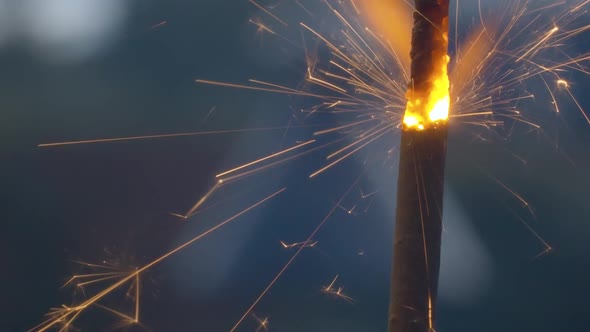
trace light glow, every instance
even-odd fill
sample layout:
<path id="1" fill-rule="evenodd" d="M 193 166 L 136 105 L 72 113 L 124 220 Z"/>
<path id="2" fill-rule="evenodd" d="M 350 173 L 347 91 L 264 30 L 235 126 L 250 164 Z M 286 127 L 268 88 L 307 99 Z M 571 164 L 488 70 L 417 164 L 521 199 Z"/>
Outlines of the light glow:
<path id="1" fill-rule="evenodd" d="M 448 120 L 449 115 L 450 101 L 449 88 L 450 86 L 447 68 L 450 60 L 449 54 L 440 54 L 440 48 L 448 49 L 448 18 L 444 18 L 440 31 L 444 31 L 441 38 L 435 38 L 434 42 L 442 43 L 441 47 L 432 51 L 433 62 L 432 71 L 429 78 L 429 83 L 426 88 L 416 89 L 412 81 L 406 94 L 407 102 L 403 120 L 405 129 L 422 130 L 429 127 L 436 126 Z"/>

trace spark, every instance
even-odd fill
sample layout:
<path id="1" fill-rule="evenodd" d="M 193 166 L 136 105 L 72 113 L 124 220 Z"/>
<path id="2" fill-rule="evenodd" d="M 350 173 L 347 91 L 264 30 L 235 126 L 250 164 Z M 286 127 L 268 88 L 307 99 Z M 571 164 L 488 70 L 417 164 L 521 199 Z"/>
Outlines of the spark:
<path id="1" fill-rule="evenodd" d="M 378 192 L 377 190 L 367 193 L 364 193 L 361 188 L 360 190 L 359 188 L 360 192 L 361 198 L 364 199 L 372 196 Z"/>
<path id="2" fill-rule="evenodd" d="M 340 131 L 344 129 L 357 126 L 368 122 L 374 121 L 377 119 L 371 118 L 363 120 L 362 120 L 344 125 L 327 129 L 314 132 L 313 136 L 321 135 L 334 132 Z"/>
<path id="3" fill-rule="evenodd" d="M 296 0 L 295 1 L 295 3 L 300 7 L 311 17 L 315 16 L 313 14 L 313 13 L 301 4 L 300 1 Z"/>
<path id="4" fill-rule="evenodd" d="M 218 178 L 224 177 L 226 175 L 233 173 L 237 171 L 259 163 L 270 159 L 275 158 L 284 154 L 303 147 L 316 142 L 316 140 L 308 140 L 308 141 L 298 144 L 294 146 L 269 155 L 267 156 L 242 165 L 223 172 L 216 175 L 215 177 Z"/>
<path id="5" fill-rule="evenodd" d="M 567 87 L 566 90 L 571 99 L 576 105 L 581 114 L 585 119 L 588 124 L 590 124 L 590 117 L 583 108 L 578 101 L 578 100 L 571 92 Z"/>
<path id="6" fill-rule="evenodd" d="M 273 162 L 259 167 L 251 170 L 245 171 L 229 177 L 220 179 L 226 183 L 243 178 L 264 170 L 287 162 L 288 161 L 292 160 L 319 150 L 321 150 L 338 143 L 345 138 L 341 138 L 334 141 L 330 142 L 324 144 L 299 153 Z"/>
<path id="7" fill-rule="evenodd" d="M 205 123 L 211 116 L 216 111 L 217 107 L 215 106 L 213 106 L 208 112 L 205 116 L 201 121 L 201 125 Z"/>
<path id="8" fill-rule="evenodd" d="M 249 22 L 257 26 L 258 28 L 258 30 L 257 30 L 259 33 L 265 31 L 271 34 L 275 35 L 276 33 L 276 32 L 272 30 L 261 22 L 255 21 L 253 19 L 249 19 Z"/>
<path id="9" fill-rule="evenodd" d="M 252 315 L 257 322 L 258 323 L 258 327 L 256 330 L 256 332 L 263 331 L 261 330 L 267 331 L 269 326 L 269 319 L 268 317 L 260 318 L 253 313 Z"/>
<path id="10" fill-rule="evenodd" d="M 123 320 L 129 324 L 134 324 L 138 322 L 132 317 L 126 314 L 119 311 L 103 305 L 101 304 L 95 304 L 95 306 L 123 319 Z"/>
<path id="11" fill-rule="evenodd" d="M 490 175 L 487 175 L 504 189 L 514 196 L 517 199 L 526 207 L 532 216 L 534 216 L 534 213 L 532 209 L 527 200 L 526 200 L 519 194 L 495 177 L 494 177 Z"/>
<path id="12" fill-rule="evenodd" d="M 150 29 L 155 29 L 165 26 L 168 22 L 165 20 L 164 20 L 160 22 L 151 26 Z"/>
<path id="13" fill-rule="evenodd" d="M 362 144 L 348 153 L 334 161 L 316 171 L 309 175 L 309 178 L 313 178 L 329 169 L 360 150 L 368 145 L 386 134 L 391 131 L 391 128 L 386 127 L 376 132 L 377 133 L 369 137 L 371 139 L 365 139 L 365 143 L 360 140 L 353 144 L 356 144 L 360 142 L 364 144 Z"/>
<path id="14" fill-rule="evenodd" d="M 183 219 L 183 220 L 187 220 L 188 218 L 189 217 L 183 214 L 176 213 L 170 212 L 169 214 L 172 216 Z"/>
<path id="15" fill-rule="evenodd" d="M 562 87 L 567 89 L 568 87 L 569 89 L 569 83 L 566 81 L 562 79 L 558 79 L 556 82 L 559 87 Z"/>
<path id="16" fill-rule="evenodd" d="M 135 279 L 135 291 L 136 289 L 135 296 L 135 311 L 134 320 L 133 320 L 135 323 L 139 322 L 139 313 L 140 307 L 139 309 L 140 297 L 140 284 L 139 273 L 137 273 L 137 269 L 136 268 Z"/>
<path id="17" fill-rule="evenodd" d="M 540 252 L 536 257 L 535 255 L 535 259 L 552 251 L 553 249 L 551 245 L 544 239 L 543 239 L 537 231 L 535 231 L 533 227 L 521 217 L 517 215 L 515 211 L 511 209 L 509 209 L 517 219 L 520 223 L 522 223 L 531 234 L 544 246 L 544 250 Z"/>
<path id="18" fill-rule="evenodd" d="M 339 276 L 340 275 L 336 275 L 328 286 L 323 286 L 321 290 L 321 291 L 325 293 L 336 297 L 344 300 L 351 303 L 353 302 L 353 299 L 342 291 L 345 289 L 341 286 L 337 287 L 334 286 Z"/>
<path id="19" fill-rule="evenodd" d="M 356 207 L 356 203 L 352 208 L 348 209 L 341 205 L 337 206 L 345 212 L 350 215 L 352 215 L 357 206 Z"/>
<path id="20" fill-rule="evenodd" d="M 63 284 L 62 287 L 63 288 L 75 282 L 77 287 L 81 287 L 86 284 L 100 282 L 100 281 L 118 277 L 124 274 L 124 272 L 104 272 L 100 273 L 94 273 L 82 274 L 74 275 Z M 90 281 L 78 282 L 80 280 L 85 280 L 87 279 L 91 279 Z M 100 277 L 97 280 L 96 277 Z"/>
<path id="21" fill-rule="evenodd" d="M 221 86 L 226 87 L 242 89 L 255 90 L 276 93 L 314 97 L 330 99 L 332 97 L 325 95 L 319 95 L 289 88 L 281 87 L 274 89 L 259 87 L 249 85 L 229 83 L 209 80 L 200 79 L 196 79 L 195 82 L 196 83 Z"/>
<path id="22" fill-rule="evenodd" d="M 282 241 L 279 241 L 282 247 L 286 249 L 290 249 L 300 247 L 306 247 L 310 248 L 315 247 L 315 245 L 320 241 L 313 241 L 308 243 L 302 242 L 297 242 L 291 243 L 289 244 L 281 240 Z"/>
<path id="23" fill-rule="evenodd" d="M 204 204 L 207 199 L 217 190 L 223 185 L 224 181 L 222 180 L 218 180 L 212 188 L 204 195 L 183 215 L 179 215 L 175 213 L 171 213 L 171 215 L 178 216 L 186 220 L 187 219 L 194 214 L 201 205 Z"/>
<path id="24" fill-rule="evenodd" d="M 285 188 L 278 190 L 246 208 L 196 236 L 188 241 L 164 254 L 131 273 L 123 277 L 111 285 L 98 292 L 98 293 L 79 304 L 72 307 L 63 306 L 60 310 L 51 314 L 51 318 L 34 327 L 30 331 L 44 332 L 62 323 L 64 328 L 69 327 L 81 313 L 91 306 L 95 305 L 106 296 L 127 283 L 131 281 L 137 282 L 136 305 L 135 317 L 139 317 L 139 309 L 138 305 L 139 301 L 139 275 L 173 255 L 201 239 L 206 236 L 273 198 L 287 189 Z"/>
<path id="25" fill-rule="evenodd" d="M 556 26 L 555 26 L 542 38 L 532 47 L 517 59 L 516 58 L 515 62 L 518 62 L 525 58 L 528 55 L 532 53 L 537 51 L 538 47 L 549 39 L 553 34 L 559 30 L 560 29 Z"/>
<path id="26" fill-rule="evenodd" d="M 303 244 L 298 249 L 281 269 L 252 303 L 232 328 L 229 332 L 234 332 L 262 299 L 275 284 L 299 255 L 308 243 L 312 242 L 312 239 L 319 231 L 335 212 L 339 204 L 347 197 L 350 192 L 357 184 L 361 177 L 360 174 L 348 189 L 344 193 L 340 198 L 337 203 L 333 205 L 331 209 L 310 234 Z"/>
<path id="27" fill-rule="evenodd" d="M 178 137 L 198 136 L 207 135 L 215 135 L 248 132 L 265 131 L 282 130 L 287 128 L 284 126 L 278 126 L 276 127 L 250 128 L 222 130 L 189 132 L 183 133 L 161 134 L 152 135 L 130 136 L 125 137 L 105 138 L 85 140 L 71 141 L 47 143 L 38 144 L 37 147 L 52 147 L 70 145 L 104 143 L 113 142 L 130 141 L 139 140 L 156 139 Z"/>
<path id="28" fill-rule="evenodd" d="M 257 3 L 253 0 L 249 0 L 250 4 L 251 3 L 264 12 L 274 19 L 279 22 L 285 26 L 289 25 L 271 12 L 262 6 Z"/>

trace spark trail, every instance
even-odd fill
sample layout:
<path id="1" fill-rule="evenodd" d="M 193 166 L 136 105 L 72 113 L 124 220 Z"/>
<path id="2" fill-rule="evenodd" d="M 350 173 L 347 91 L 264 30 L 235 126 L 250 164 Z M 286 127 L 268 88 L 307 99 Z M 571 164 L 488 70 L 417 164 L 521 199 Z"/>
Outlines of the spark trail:
<path id="1" fill-rule="evenodd" d="M 250 128 L 209 131 L 201 131 L 181 133 L 146 135 L 136 136 L 116 137 L 93 139 L 85 140 L 69 141 L 46 143 L 38 144 L 37 147 L 54 147 L 72 145 L 76 145 L 100 143 L 118 142 L 127 141 L 143 140 L 167 138 L 212 135 L 249 132 L 262 131 L 284 130 L 288 127 L 282 126 L 277 127 L 255 128 Z"/>
<path id="2" fill-rule="evenodd" d="M 80 314 L 90 307 L 99 304 L 99 301 L 103 299 L 117 289 L 130 282 L 136 282 L 135 289 L 136 287 L 135 318 L 131 321 L 138 324 L 139 310 L 139 278 L 140 274 L 160 263 L 166 259 L 220 228 L 231 222 L 274 197 L 283 192 L 287 188 L 282 188 L 259 201 L 228 218 L 181 245 L 168 252 L 130 273 L 126 274 L 115 282 L 81 303 L 74 306 L 63 306 L 63 309 L 52 312 L 49 316 L 50 318 L 30 330 L 35 331 L 42 332 L 59 326 L 61 332 L 71 327 Z M 126 315 L 120 314 L 116 316 L 129 317 Z M 107 310 L 113 313 L 113 309 Z"/>

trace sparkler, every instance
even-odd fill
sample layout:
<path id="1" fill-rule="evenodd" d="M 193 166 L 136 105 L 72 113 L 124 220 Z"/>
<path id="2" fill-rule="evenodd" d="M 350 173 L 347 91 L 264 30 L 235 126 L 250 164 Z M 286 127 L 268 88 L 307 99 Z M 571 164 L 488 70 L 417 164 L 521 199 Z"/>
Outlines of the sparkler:
<path id="1" fill-rule="evenodd" d="M 524 84 L 536 85 L 537 99 L 543 93 L 550 98 L 550 112 L 559 113 L 566 111 L 556 87 L 566 92 L 565 97 L 572 100 L 585 121 L 590 122 L 564 73 L 568 70 L 588 74 L 584 63 L 590 59 L 590 53 L 573 53 L 566 47 L 572 38 L 588 31 L 590 27 L 581 18 L 590 1 L 550 3 L 544 1 L 506 0 L 506 12 L 500 12 L 495 25 L 480 18 L 481 22 L 467 37 L 459 35 L 456 21 L 453 60 L 450 64 L 450 80 L 446 81 L 447 51 L 442 31 L 449 29 L 444 20 L 448 0 L 433 7 L 420 7 L 435 1 L 416 1 L 415 16 L 421 28 L 432 34 L 421 40 L 419 28 L 414 35 L 416 49 L 424 50 L 436 45 L 436 57 L 414 52 L 410 71 L 409 51 L 404 46 L 410 35 L 410 27 L 403 24 L 412 16 L 403 14 L 413 7 L 405 0 L 327 1 L 321 2 L 340 26 L 336 33 L 325 33 L 318 28 L 321 16 L 308 8 L 311 2 L 294 0 L 309 18 L 294 24 L 278 13 L 279 6 L 271 8 L 252 0 L 252 4 L 263 11 L 264 19 L 250 19 L 259 31 L 288 41 L 290 46 L 298 44 L 280 31 L 296 26 L 302 30 L 305 54 L 305 85 L 296 88 L 254 79 L 245 84 L 198 79 L 197 83 L 297 96 L 303 100 L 300 115 L 308 122 L 318 118 L 319 129 L 309 138 L 219 173 L 214 186 L 186 212 L 172 214 L 185 220 L 205 209 L 206 202 L 222 187 L 268 169 L 316 152 L 326 152 L 326 162 L 308 175 L 312 179 L 341 164 L 377 142 L 387 142 L 387 153 L 381 159 L 389 159 L 396 147 L 391 146 L 392 136 L 402 131 L 396 238 L 412 231 L 416 240 L 405 259 L 399 257 L 404 250 L 396 247 L 394 264 L 410 267 L 402 276 L 394 267 L 391 328 L 397 331 L 433 330 L 438 250 L 442 210 L 442 185 L 447 127 L 461 123 L 477 130 L 474 137 L 484 140 L 486 135 L 500 133 L 508 137 L 518 124 L 541 132 L 541 122 L 518 103 L 534 98 Z M 52 329 L 65 330 L 89 307 L 100 307 L 127 321 L 139 322 L 139 287 L 134 288 L 137 294 L 136 310 L 130 314 L 104 309 L 100 301 L 117 289 L 138 282 L 142 273 L 280 192 L 276 192 L 182 245 L 131 272 L 97 275 L 79 274 L 71 281 L 81 283 L 92 281 L 109 284 L 82 302 L 53 311 L 45 322 L 33 329 L 38 332 Z M 292 249 L 294 254 L 253 301 L 231 330 L 237 330 L 246 317 L 253 316 L 263 330 L 269 321 L 253 315 L 253 311 L 302 251 L 317 244 L 317 232 L 336 211 L 342 210 L 351 216 L 362 209 L 353 204 L 345 207 L 341 204 L 358 183 L 357 178 L 305 241 L 291 243 L 281 242 L 282 249 Z M 39 144 L 44 148 L 66 145 L 110 142 L 225 133 L 237 131 L 284 130 L 296 127 L 290 126 L 192 133 L 135 136 Z M 329 52 L 330 58 L 326 61 L 313 54 L 307 44 L 311 39 Z M 341 287 L 332 286 L 336 279 L 323 292 L 346 299 Z M 502 187 L 519 202 L 527 202 L 520 194 L 498 180 Z M 388 34 L 392 20 L 389 14 L 399 17 L 395 35 Z M 404 293 L 394 287 L 413 287 L 417 288 Z M 363 198 L 373 196 L 375 192 L 360 192 Z M 410 220 L 409 227 L 404 229 L 402 220 Z M 379 6 L 388 6 L 389 11 L 379 10 Z M 414 318 L 411 328 L 404 328 Z M 457 14 L 461 4 L 456 1 Z"/>
<path id="2" fill-rule="evenodd" d="M 449 93 L 449 81 L 447 73 L 448 55 L 448 0 L 416 0 L 412 35 L 411 68 L 411 80 L 407 95 L 408 101 L 403 121 L 404 125 L 401 138 L 400 159 L 398 182 L 396 219 L 389 319 L 389 332 L 434 332 L 434 318 L 440 259 L 444 181 L 444 173 L 447 139 L 447 123 L 450 100 Z"/>

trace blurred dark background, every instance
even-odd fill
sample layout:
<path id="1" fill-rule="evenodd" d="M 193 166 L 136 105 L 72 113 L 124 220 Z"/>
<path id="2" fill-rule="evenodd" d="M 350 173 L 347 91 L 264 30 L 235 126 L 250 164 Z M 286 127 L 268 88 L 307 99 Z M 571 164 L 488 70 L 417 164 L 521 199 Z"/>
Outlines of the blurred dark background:
<path id="1" fill-rule="evenodd" d="M 0 331 L 25 331 L 40 322 L 49 308 L 71 303 L 71 292 L 59 288 L 80 267 L 70 261 L 110 262 L 119 266 L 140 266 L 285 185 L 287 192 L 152 269 L 143 277 L 141 321 L 148 331 L 227 331 L 294 252 L 282 249 L 277 241 L 302 242 L 367 165 L 362 158 L 352 159 L 311 182 L 305 176 L 325 163 L 322 154 L 313 154 L 262 173 L 220 193 L 230 198 L 219 207 L 183 223 L 168 213 L 185 211 L 213 185 L 214 174 L 310 137 L 313 128 L 251 132 L 47 148 L 36 147 L 41 143 L 108 137 L 282 126 L 292 121 L 294 99 L 288 96 L 194 84 L 197 78 L 242 83 L 253 77 L 294 87 L 302 80 L 305 63 L 302 49 L 295 51 L 283 39 L 259 32 L 248 20 L 262 13 L 247 1 L 211 0 L 112 0 L 0 1 L 0 200 L 3 212 L 0 251 L 1 266 Z M 559 132 L 550 139 L 534 133 L 515 134 L 509 142 L 484 143 L 469 139 L 462 129 L 454 129 L 450 141 L 438 331 L 583 331 L 587 325 L 590 271 L 589 246 L 590 128 L 571 101 L 562 103 L 562 116 L 541 119 Z M 269 317 L 271 331 L 385 331 L 396 175 L 394 159 L 370 169 L 319 234 L 317 248 L 306 249 L 254 311 L 258 317 Z M 120 327 L 113 317 L 100 310 L 89 310 L 75 326 L 81 331 L 142 330 L 138 327 Z M 587 75 L 571 74 L 569 78 L 582 106 L 590 103 L 584 92 L 590 85 Z M 320 292 L 336 276 L 354 304 Z M 530 203 L 532 214 L 490 177 L 498 178 Z M 554 248 L 550 253 L 535 257 L 546 249 L 517 217 L 521 217 Z M 105 302 L 123 310 L 130 302 L 115 294 Z M 249 315 L 240 330 L 256 331 L 256 320 Z M 540 97 L 526 107 L 545 109 L 549 101 Z M 371 200 L 361 199 L 361 193 L 377 192 Z M 298 36 L 296 24 L 287 29 Z M 344 212 L 356 205 L 355 213 Z M 322 23 L 319 14 L 312 22 Z"/>

